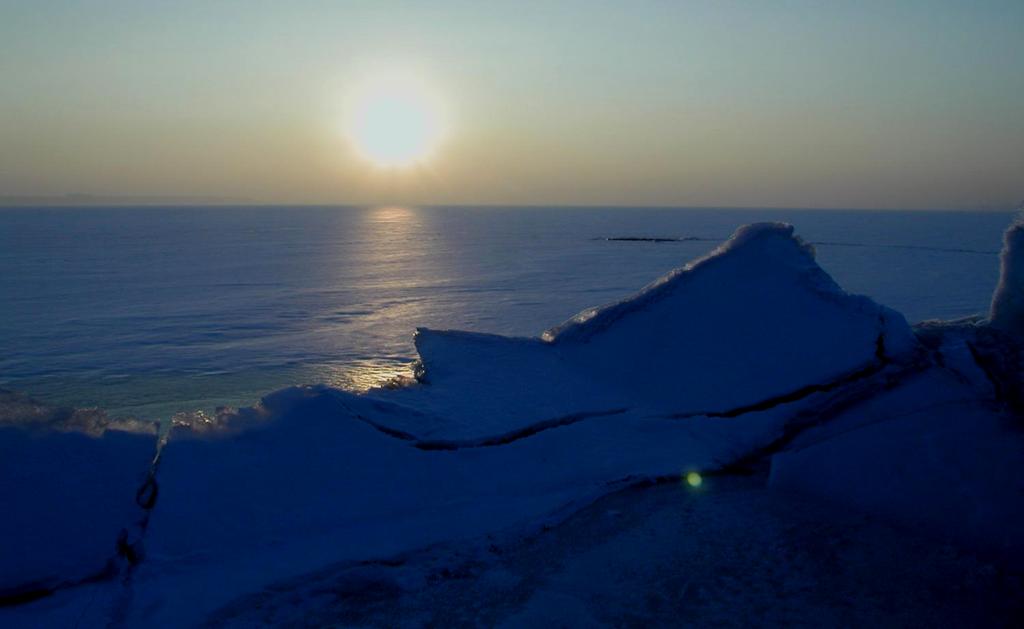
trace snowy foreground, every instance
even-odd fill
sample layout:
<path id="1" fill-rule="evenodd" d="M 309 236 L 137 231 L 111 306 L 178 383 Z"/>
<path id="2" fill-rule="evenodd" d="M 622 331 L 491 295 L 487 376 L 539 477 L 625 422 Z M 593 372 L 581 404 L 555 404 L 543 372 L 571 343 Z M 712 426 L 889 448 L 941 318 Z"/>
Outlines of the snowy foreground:
<path id="1" fill-rule="evenodd" d="M 786 549 L 773 535 L 740 533 L 762 525 L 804 527 L 792 552 L 810 552 L 831 539 L 827 524 L 862 513 L 876 519 L 853 527 L 892 550 L 933 539 L 935 548 L 960 548 L 1016 575 L 1024 557 L 1024 394 L 1021 383 L 1024 304 L 1024 224 L 1010 227 L 991 319 L 909 325 L 899 313 L 837 287 L 788 225 L 758 224 L 742 228 L 713 253 L 661 278 L 630 299 L 586 312 L 536 338 L 512 338 L 456 331 L 418 330 L 419 383 L 354 394 L 326 387 L 295 387 L 270 394 L 255 408 L 221 412 L 214 420 L 175 426 L 162 440 L 154 427 L 95 425 L 86 414 L 36 410 L 36 421 L 0 427 L 0 537 L 0 626 L 187 626 L 211 622 L 248 626 L 269 618 L 250 613 L 254 606 L 290 604 L 290 616 L 269 616 L 271 622 L 418 624 L 428 606 L 473 605 L 507 591 L 509 565 L 478 570 L 475 603 L 426 577 L 453 573 L 437 564 L 474 565 L 534 538 L 554 556 L 607 526 L 592 510 L 612 499 L 625 520 L 647 513 L 656 546 L 631 544 L 626 533 L 605 544 L 620 565 L 646 566 L 629 585 L 574 556 L 563 570 L 590 575 L 591 598 L 538 589 L 463 622 L 584 625 L 599 622 L 582 601 L 637 596 L 636 588 L 683 587 L 654 607 L 674 609 L 708 588 L 685 574 L 672 573 L 666 555 L 729 568 L 730 549 L 684 553 L 669 542 L 688 531 L 727 530 L 758 549 L 749 573 L 796 582 L 790 589 L 776 587 L 745 609 L 725 601 L 685 620 L 690 623 L 759 618 L 751 609 L 766 605 L 816 604 L 799 579 L 820 578 L 809 568 L 780 576 L 769 548 Z M 733 501 L 694 502 L 684 528 L 648 504 L 655 494 L 613 493 L 652 481 L 671 481 L 671 492 L 692 471 L 704 475 L 704 486 L 687 490 L 709 500 L 719 490 Z M 893 575 L 878 553 L 846 559 L 861 578 L 921 583 L 920 576 Z M 409 588 L 407 617 L 361 617 L 359 608 Z M 325 604 L 307 590 L 317 583 L 331 583 L 336 596 Z M 940 556 L 903 550 L 902 558 L 930 567 Z M 958 568 L 946 562 L 936 592 L 953 585 Z M 800 504 L 790 519 L 763 511 Z M 997 614 L 1001 607 L 973 601 L 979 614 Z M 644 620 L 608 613 L 624 623 Z M 554 526 L 552 537 L 531 537 Z"/>

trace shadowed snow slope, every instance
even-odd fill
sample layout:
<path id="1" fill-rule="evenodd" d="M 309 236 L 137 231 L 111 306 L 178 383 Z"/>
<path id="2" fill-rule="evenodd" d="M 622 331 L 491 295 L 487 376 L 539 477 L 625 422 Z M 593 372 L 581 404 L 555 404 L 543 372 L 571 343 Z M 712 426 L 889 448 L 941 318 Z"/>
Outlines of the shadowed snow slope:
<path id="1" fill-rule="evenodd" d="M 997 412 L 947 372 L 935 370 L 838 417 L 834 422 L 805 434 L 802 442 L 772 458 L 771 487 L 799 491 L 868 511 L 1016 561 L 1024 561 L 1024 536 L 1014 523 L 1024 522 L 1024 440 L 1010 428 L 1009 418 Z"/>
<path id="2" fill-rule="evenodd" d="M 9 426 L 0 428 L 0 531 L 3 548 L 0 563 L 0 594 L 7 598 L 41 592 L 103 573 L 108 562 L 116 558 L 118 533 L 142 517 L 143 511 L 135 502 L 136 491 L 144 481 L 155 452 L 156 435 L 134 434 L 110 430 L 98 436 L 77 433 Z"/>
<path id="3" fill-rule="evenodd" d="M 1024 217 L 1019 217 L 1005 232 L 1003 249 L 1001 255 L 1001 271 L 1000 280 L 993 297 L 990 318 L 993 327 L 1024 338 Z"/>

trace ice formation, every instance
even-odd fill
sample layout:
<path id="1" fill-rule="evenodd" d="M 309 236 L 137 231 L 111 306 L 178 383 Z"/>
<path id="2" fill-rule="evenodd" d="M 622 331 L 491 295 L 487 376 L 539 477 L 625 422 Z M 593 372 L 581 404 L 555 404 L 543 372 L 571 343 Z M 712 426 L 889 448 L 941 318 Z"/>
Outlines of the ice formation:
<path id="1" fill-rule="evenodd" d="M 0 426 L 0 503 L 3 507 L 0 528 L 3 550 L 0 560 L 0 603 L 30 599 L 59 588 L 115 574 L 134 539 L 136 524 L 145 517 L 145 510 L 136 499 L 138 490 L 144 485 L 156 450 L 156 435 L 109 430 L 98 435 L 29 426 Z"/>
<path id="2" fill-rule="evenodd" d="M 1001 255 L 1001 269 L 1000 280 L 993 296 L 990 317 L 992 326 L 1018 337 L 1024 337 L 1024 217 L 1019 217 L 1005 232 L 1003 249 Z"/>
<path id="3" fill-rule="evenodd" d="M 443 542 L 519 534 L 558 520 L 604 493 L 643 480 L 674 479 L 693 471 L 712 474 L 771 467 L 771 487 L 816 494 L 918 526 L 974 547 L 1021 557 L 1024 545 L 1016 523 L 1022 514 L 1022 436 L 1009 426 L 1007 388 L 1020 387 L 1016 376 L 996 377 L 1005 355 L 984 326 L 961 324 L 912 330 L 901 315 L 864 297 L 847 294 L 815 263 L 812 250 L 781 223 L 745 226 L 713 253 L 661 278 L 628 300 L 584 312 L 538 338 L 511 338 L 467 332 L 418 330 L 421 384 L 358 395 L 326 387 L 295 387 L 268 395 L 259 407 L 224 414 L 204 430 L 175 427 L 160 454 L 159 498 L 131 543 L 137 552 L 125 578 L 105 586 L 131 596 L 107 595 L 86 610 L 73 594 L 0 611 L 6 626 L 53 624 L 77 618 L 100 624 L 114 619 L 130 626 L 178 626 L 196 623 L 235 597 L 334 563 L 378 560 Z M 24 545 L 25 553 L 4 556 L 0 572 L 9 591 L 35 582 L 55 590 L 94 573 L 115 547 L 119 531 L 141 516 L 134 495 L 151 466 L 152 438 L 50 434 L 39 438 L 12 427 L 0 443 L 7 448 L 0 491 L 20 525 L 2 524 L 9 544 Z M 1022 228 L 1007 236 L 1003 282 L 994 304 L 992 326 L 1012 330 L 1020 284 L 1012 262 Z M 72 543 L 74 521 L 97 517 L 91 534 Z"/>
<path id="4" fill-rule="evenodd" d="M 853 375 L 887 361 L 907 359 L 914 346 L 913 334 L 902 316 L 864 297 L 844 293 L 814 261 L 812 249 L 794 236 L 792 226 L 768 223 L 741 227 L 733 237 L 709 255 L 663 277 L 630 298 L 605 307 L 588 310 L 536 339 L 518 339 L 462 332 L 419 330 L 415 340 L 427 386 L 386 393 L 387 399 L 428 410 L 444 418 L 432 424 L 414 416 L 395 417 L 392 427 L 430 439 L 479 440 L 526 427 L 534 422 L 629 408 L 651 414 L 676 416 L 722 414 Z"/>

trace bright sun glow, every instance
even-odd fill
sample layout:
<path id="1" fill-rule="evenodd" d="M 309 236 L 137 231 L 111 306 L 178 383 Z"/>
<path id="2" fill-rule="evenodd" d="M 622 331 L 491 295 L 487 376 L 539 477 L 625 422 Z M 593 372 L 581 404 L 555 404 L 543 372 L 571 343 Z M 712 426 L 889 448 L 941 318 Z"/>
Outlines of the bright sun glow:
<path id="1" fill-rule="evenodd" d="M 422 82 L 410 78 L 392 77 L 378 79 L 364 85 L 354 93 L 348 116 L 347 134 L 362 157 L 381 167 L 405 167 L 424 162 L 434 153 L 444 134 L 444 126 L 439 101 Z"/>

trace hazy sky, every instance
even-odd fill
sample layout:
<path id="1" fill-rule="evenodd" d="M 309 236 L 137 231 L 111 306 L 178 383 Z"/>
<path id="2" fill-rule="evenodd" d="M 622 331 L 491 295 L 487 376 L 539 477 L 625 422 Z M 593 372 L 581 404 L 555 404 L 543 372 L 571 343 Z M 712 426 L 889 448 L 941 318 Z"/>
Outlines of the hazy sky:
<path id="1" fill-rule="evenodd" d="M 1024 1 L 961 1 L 551 2 L 288 2 L 0 0 L 0 195 L 96 194 L 217 196 L 266 202 L 701 205 L 725 206 L 1011 208 L 1024 197 Z M 386 171 L 356 156 L 342 132 L 343 104 L 354 84 L 395 68 L 422 78 L 444 100 L 450 131 L 433 159 L 418 168 Z"/>

